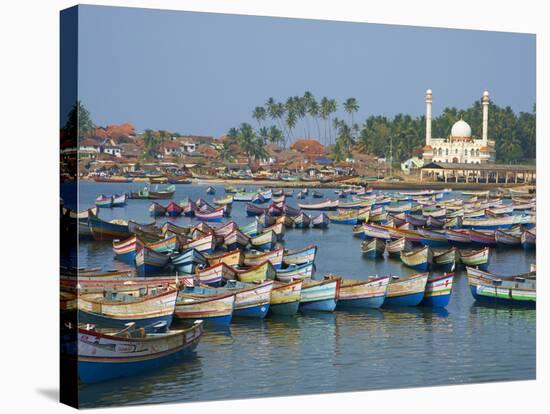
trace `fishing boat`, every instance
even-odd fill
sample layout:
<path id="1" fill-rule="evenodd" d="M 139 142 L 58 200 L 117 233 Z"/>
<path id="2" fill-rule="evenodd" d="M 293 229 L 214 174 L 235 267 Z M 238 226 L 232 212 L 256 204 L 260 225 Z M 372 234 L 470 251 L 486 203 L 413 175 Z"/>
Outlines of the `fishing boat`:
<path id="1" fill-rule="evenodd" d="M 250 237 L 252 237 L 256 236 L 261 232 L 262 226 L 257 220 L 254 220 L 254 221 L 246 225 L 240 227 L 241 232 L 246 235 Z"/>
<path id="2" fill-rule="evenodd" d="M 444 207 L 440 209 L 435 208 L 433 209 L 424 209 L 421 214 L 425 217 L 440 218 L 442 218 L 446 216 L 447 211 Z"/>
<path id="3" fill-rule="evenodd" d="M 128 198 L 126 194 L 121 194 L 123 195 L 114 195 L 112 198 L 112 207 L 124 207 L 127 203 L 127 198 Z"/>
<path id="4" fill-rule="evenodd" d="M 445 237 L 450 244 L 461 245 L 467 245 L 471 243 L 470 235 L 468 231 L 465 232 L 463 231 L 446 230 L 444 233 Z"/>
<path id="5" fill-rule="evenodd" d="M 211 254 L 215 247 L 214 236 L 211 232 L 210 234 L 206 234 L 193 240 L 192 240 L 185 244 L 181 246 L 182 250 L 189 249 L 193 248 L 200 252 L 204 254 Z"/>
<path id="6" fill-rule="evenodd" d="M 218 227 L 213 227 L 212 229 L 215 235 L 215 236 L 223 238 L 235 230 L 239 228 L 237 224 L 233 221 L 230 221 Z"/>
<path id="7" fill-rule="evenodd" d="M 453 283 L 454 275 L 453 273 L 446 273 L 442 276 L 430 276 L 427 281 L 423 299 L 420 305 L 434 307 L 446 307 L 450 301 Z"/>
<path id="8" fill-rule="evenodd" d="M 480 250 L 459 250 L 459 256 L 461 263 L 465 266 L 476 267 L 482 270 L 486 270 L 488 267 L 490 250 L 488 246 Z"/>
<path id="9" fill-rule="evenodd" d="M 296 228 L 300 228 L 305 229 L 310 227 L 311 221 L 311 217 L 305 213 L 301 212 L 298 216 L 294 217 L 294 225 Z"/>
<path id="10" fill-rule="evenodd" d="M 215 194 L 216 192 L 215 188 L 211 186 L 209 186 L 208 188 L 207 186 L 206 193 L 209 194 Z"/>
<path id="11" fill-rule="evenodd" d="M 206 267 L 208 266 L 208 261 L 204 254 L 195 248 L 189 248 L 180 253 L 173 254 L 170 259 L 173 265 L 177 271 L 189 274 L 195 273 L 196 269 L 201 266 Z"/>
<path id="12" fill-rule="evenodd" d="M 198 294 L 193 291 L 190 293 L 185 293 L 185 290 L 178 294 L 174 314 L 177 319 L 184 320 L 194 320 L 199 319 L 208 324 L 223 326 L 227 326 L 231 323 L 235 300 L 235 294 L 230 292 L 221 293 L 211 292 L 204 294 Z"/>
<path id="13" fill-rule="evenodd" d="M 267 232 L 263 232 L 256 236 L 250 237 L 250 244 L 254 249 L 263 250 L 273 250 L 277 242 L 277 234 L 272 230 Z"/>
<path id="14" fill-rule="evenodd" d="M 207 259 L 209 266 L 213 266 L 220 263 L 224 263 L 231 267 L 237 267 L 243 265 L 244 259 L 244 254 L 241 250 L 238 249 L 231 251 L 222 254 L 214 255 L 204 255 Z"/>
<path id="15" fill-rule="evenodd" d="M 528 273 L 509 276 L 501 276 L 470 267 L 467 267 L 468 282 L 473 297 L 477 301 L 493 304 L 516 305 L 530 307 L 536 307 L 536 270 Z"/>
<path id="16" fill-rule="evenodd" d="M 479 218 L 464 218 L 463 223 L 463 227 L 476 230 L 481 229 L 493 229 L 491 230 L 509 228 L 516 224 L 522 224 L 521 216 L 503 216 L 501 217 Z"/>
<path id="17" fill-rule="evenodd" d="M 220 207 L 210 212 L 204 212 L 197 210 L 195 210 L 195 217 L 200 220 L 204 221 L 215 222 L 219 222 L 223 221 L 224 215 L 224 207 Z"/>
<path id="18" fill-rule="evenodd" d="M 195 211 L 197 208 L 196 203 L 192 200 L 190 198 L 179 203 L 180 207 L 183 209 L 182 214 L 187 217 L 192 217 L 195 215 Z"/>
<path id="19" fill-rule="evenodd" d="M 312 278 L 315 271 L 315 265 L 312 262 L 296 265 L 295 264 L 289 265 L 283 269 L 276 269 L 276 279 L 283 282 L 289 282 L 293 280 L 301 279 Z"/>
<path id="20" fill-rule="evenodd" d="M 254 195 L 251 201 L 252 204 L 262 204 L 266 202 L 266 201 L 261 194 L 258 193 Z"/>
<path id="21" fill-rule="evenodd" d="M 323 198 L 324 196 L 321 192 L 317 191 L 313 191 L 312 193 L 312 197 L 315 198 Z"/>
<path id="22" fill-rule="evenodd" d="M 486 246 L 488 245 L 492 246 L 496 245 L 496 241 L 494 232 L 489 231 L 485 231 L 469 230 L 468 232 L 470 239 L 472 243 Z"/>
<path id="23" fill-rule="evenodd" d="M 246 266 L 256 266 L 268 261 L 272 264 L 275 269 L 280 269 L 282 265 L 284 253 L 284 249 L 281 247 L 271 251 L 261 252 L 253 250 L 243 254 L 243 264 Z"/>
<path id="24" fill-rule="evenodd" d="M 388 229 L 384 227 L 367 223 L 363 223 L 363 231 L 366 239 L 375 238 L 387 240 L 391 239 L 390 233 Z"/>
<path id="25" fill-rule="evenodd" d="M 95 204 L 97 208 L 111 208 L 113 203 L 113 197 L 110 196 L 100 195 L 95 199 Z"/>
<path id="26" fill-rule="evenodd" d="M 232 204 L 233 202 L 233 196 L 227 196 L 225 197 L 216 199 L 215 197 L 213 200 L 213 204 L 216 205 L 220 206 L 223 205 Z"/>
<path id="27" fill-rule="evenodd" d="M 404 237 L 403 237 L 393 241 L 388 240 L 386 243 L 386 250 L 390 256 L 391 255 L 399 256 L 401 252 L 406 251 L 410 251 L 413 247 L 411 242 Z"/>
<path id="28" fill-rule="evenodd" d="M 282 217 L 288 217 L 286 216 L 273 217 L 269 215 L 268 215 L 266 211 L 265 212 L 261 214 L 262 215 L 256 217 L 256 220 L 264 227 L 268 227 L 273 225 L 278 222 L 278 220 Z"/>
<path id="29" fill-rule="evenodd" d="M 128 264 L 135 264 L 135 256 L 137 239 L 137 235 L 133 235 L 128 238 L 122 241 L 118 239 L 113 240 L 112 244 L 113 246 L 113 251 L 117 259 Z"/>
<path id="30" fill-rule="evenodd" d="M 186 177 L 180 176 L 168 176 L 167 178 L 167 182 L 170 184 L 191 184 L 192 182 L 191 180 Z"/>
<path id="31" fill-rule="evenodd" d="M 272 231 L 276 234 L 277 238 L 277 241 L 283 241 L 284 236 L 285 232 L 285 226 L 281 223 L 275 223 L 275 224 L 262 230 L 261 233 L 264 233 Z"/>
<path id="32" fill-rule="evenodd" d="M 258 216 L 267 215 L 267 209 L 262 207 L 258 207 L 257 205 L 249 203 L 247 203 L 246 206 L 246 212 L 247 216 Z"/>
<path id="33" fill-rule="evenodd" d="M 322 213 L 321 214 L 312 218 L 311 223 L 312 227 L 314 228 L 318 228 L 323 229 L 328 228 L 330 221 L 329 217 L 326 214 Z"/>
<path id="34" fill-rule="evenodd" d="M 94 180 L 95 182 L 106 183 L 130 183 L 134 182 L 132 178 L 110 176 L 112 177 L 95 177 Z"/>
<path id="35" fill-rule="evenodd" d="M 154 324 L 148 332 L 136 329 L 135 325 L 128 326 L 121 330 L 98 329 L 94 326 L 88 325 L 78 326 L 78 377 L 81 382 L 86 384 L 103 382 L 117 378 L 134 376 L 143 372 L 152 371 L 158 371 L 159 369 L 191 354 L 198 344 L 203 332 L 203 323 L 199 319 L 190 327 L 180 330 L 168 330 L 168 324 L 162 323 Z"/>
<path id="36" fill-rule="evenodd" d="M 374 239 L 365 241 L 361 243 L 361 248 L 364 255 L 370 258 L 379 258 L 383 256 L 386 247 L 386 243 L 382 239 L 374 238 Z"/>
<path id="37" fill-rule="evenodd" d="M 255 192 L 239 192 L 234 194 L 233 199 L 236 202 L 251 202 L 257 193 Z"/>
<path id="38" fill-rule="evenodd" d="M 294 226 L 294 220 L 292 217 L 285 215 L 281 215 L 283 216 L 280 216 L 275 219 L 275 223 L 279 224 L 280 222 L 286 228 L 293 228 Z M 270 226 L 271 224 L 267 225 Z"/>
<path id="39" fill-rule="evenodd" d="M 527 249 L 535 248 L 536 246 L 536 228 L 532 228 L 523 232 L 521 235 L 521 243 L 524 248 Z"/>
<path id="40" fill-rule="evenodd" d="M 495 230 L 495 239 L 497 243 L 497 245 L 504 246 L 520 246 L 521 244 L 521 236 L 516 236 L 512 234 L 510 234 L 501 230 Z"/>
<path id="41" fill-rule="evenodd" d="M 166 254 L 157 252 L 146 245 L 140 245 L 139 240 L 136 247 L 135 262 L 136 266 L 139 274 L 144 275 L 161 271 L 168 264 L 170 260 L 170 256 Z"/>
<path id="42" fill-rule="evenodd" d="M 148 199 L 149 197 L 149 189 L 146 187 L 142 189 L 135 192 L 130 192 L 129 197 L 131 199 Z"/>
<path id="43" fill-rule="evenodd" d="M 367 220 L 372 223 L 383 223 L 387 221 L 388 217 L 388 213 L 384 211 L 378 214 L 372 214 L 374 213 L 370 212 L 370 217 L 367 216 Z"/>
<path id="44" fill-rule="evenodd" d="M 256 283 L 263 282 L 267 280 L 274 280 L 276 277 L 276 270 L 268 259 L 257 265 L 249 268 L 243 269 L 237 269 L 236 279 L 241 282 L 248 283 Z"/>
<path id="45" fill-rule="evenodd" d="M 328 217 L 331 223 L 341 224 L 352 225 L 356 225 L 358 222 L 358 215 L 356 211 L 351 211 L 343 214 L 336 214 L 328 215 Z"/>
<path id="46" fill-rule="evenodd" d="M 248 246 L 249 242 L 249 237 L 243 233 L 237 228 L 227 234 L 223 239 L 223 243 L 225 247 L 229 250 L 244 249 Z"/>
<path id="47" fill-rule="evenodd" d="M 127 221 L 117 219 L 109 221 L 104 221 L 97 216 L 91 208 L 88 212 L 88 222 L 91 233 L 95 240 L 108 240 L 117 239 L 121 240 L 126 239 L 132 235 L 129 229 Z"/>
<path id="48" fill-rule="evenodd" d="M 352 229 L 352 233 L 353 237 L 356 237 L 362 240 L 366 240 L 367 238 L 362 224 L 356 224 Z"/>
<path id="49" fill-rule="evenodd" d="M 206 268 L 201 268 L 201 266 L 197 267 L 195 274 L 195 279 L 199 285 L 202 284 L 214 287 L 219 287 L 223 285 L 227 280 L 234 280 L 236 277 L 237 271 L 233 268 L 222 262 Z"/>
<path id="50" fill-rule="evenodd" d="M 165 216 L 167 212 L 167 208 L 158 203 L 154 202 L 152 202 L 149 207 L 149 211 L 151 216 L 155 217 L 160 216 Z"/>
<path id="51" fill-rule="evenodd" d="M 152 187 L 149 191 L 149 198 L 152 199 L 168 199 L 172 198 L 175 193 L 176 189 L 175 185 L 171 184 L 169 185 L 156 185 Z"/>
<path id="52" fill-rule="evenodd" d="M 401 251 L 400 254 L 401 261 L 407 266 L 420 271 L 427 271 L 432 262 L 432 251 L 428 245 L 419 249 L 414 250 L 410 251 Z"/>
<path id="53" fill-rule="evenodd" d="M 302 203 L 298 203 L 298 207 L 303 210 L 314 210 L 323 211 L 332 210 L 336 210 L 339 204 L 339 200 L 327 200 L 317 203 L 308 203 L 310 204 Z"/>
<path id="54" fill-rule="evenodd" d="M 284 212 L 283 208 L 285 204 L 283 203 L 284 204 L 280 206 L 274 203 L 272 203 L 267 209 L 266 214 L 267 214 L 274 217 L 280 216 L 284 214 Z"/>
<path id="55" fill-rule="evenodd" d="M 317 246 L 311 245 L 302 249 L 296 250 L 284 250 L 283 259 L 284 265 L 301 264 L 313 262 L 315 261 L 317 250 Z"/>
<path id="56" fill-rule="evenodd" d="M 433 256 L 432 258 L 434 267 L 438 267 L 443 269 L 444 271 L 449 272 L 454 270 L 457 263 L 459 259 L 457 247 L 452 247 L 447 249 L 439 249 L 433 250 Z"/>
<path id="57" fill-rule="evenodd" d="M 110 292 L 110 291 L 98 293 L 82 294 L 78 296 L 78 318 L 80 323 L 89 323 L 111 328 L 123 327 L 128 323 L 134 323 L 136 328 L 144 328 L 159 322 L 164 322 L 170 326 L 174 312 L 178 289 L 169 289 L 159 290 L 153 289 L 149 292 L 137 291 L 128 293 Z"/>
<path id="58" fill-rule="evenodd" d="M 327 279 L 319 281 L 315 281 L 311 279 L 305 279 L 303 282 L 301 294 L 301 299 L 299 309 L 301 311 L 322 311 L 331 312 L 335 310 L 337 302 L 340 280 L 341 279 Z"/>
<path id="59" fill-rule="evenodd" d="M 296 314 L 299 308 L 301 297 L 301 292 L 303 281 L 301 280 L 295 280 L 287 283 L 281 282 L 275 282 L 271 291 L 270 306 L 270 312 L 274 314 L 290 316 Z"/>
<path id="60" fill-rule="evenodd" d="M 431 229 L 442 229 L 445 223 L 445 219 L 440 219 L 429 216 L 426 223 L 427 227 Z"/>
<path id="61" fill-rule="evenodd" d="M 146 244 L 147 247 L 159 253 L 163 253 L 172 252 L 177 250 L 179 246 L 178 236 L 175 234 L 167 234 L 163 239 Z"/>
<path id="62" fill-rule="evenodd" d="M 178 204 L 172 201 L 167 205 L 166 210 L 167 215 L 171 217 L 175 217 L 180 216 L 183 212 L 183 208 Z"/>
<path id="63" fill-rule="evenodd" d="M 367 280 L 355 280 L 342 278 L 340 284 L 336 309 L 355 308 L 380 308 L 385 299 L 390 278 L 389 276 L 370 278 Z"/>
<path id="64" fill-rule="evenodd" d="M 385 307 L 399 307 L 416 306 L 420 304 L 424 298 L 425 290 L 428 278 L 428 272 L 414 275 L 401 277 L 397 276 L 392 276 L 389 283 L 385 301 L 382 306 Z"/>
<path id="65" fill-rule="evenodd" d="M 427 218 L 422 216 L 415 215 L 409 214 L 405 214 L 405 221 L 411 224 L 416 227 L 420 227 L 428 225 L 427 224 Z"/>
<path id="66" fill-rule="evenodd" d="M 385 210 L 389 213 L 405 213 L 409 214 L 411 212 L 412 208 L 412 203 L 408 202 L 409 203 L 405 203 L 392 206 L 390 205 L 386 206 Z"/>

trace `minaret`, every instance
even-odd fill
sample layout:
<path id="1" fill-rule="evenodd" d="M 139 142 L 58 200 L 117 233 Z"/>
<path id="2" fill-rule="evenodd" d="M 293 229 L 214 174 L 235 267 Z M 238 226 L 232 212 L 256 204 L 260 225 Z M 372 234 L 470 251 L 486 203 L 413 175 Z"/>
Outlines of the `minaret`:
<path id="1" fill-rule="evenodd" d="M 488 144 L 488 112 L 490 100 L 488 91 L 484 91 L 483 93 L 482 100 L 482 109 L 483 113 L 482 124 L 482 146 L 487 146 Z"/>
<path id="2" fill-rule="evenodd" d="M 430 146 L 431 144 L 432 132 L 431 134 L 432 114 L 432 91 L 433 90 L 429 89 L 426 92 L 426 100 L 425 98 L 426 106 L 426 146 Z"/>

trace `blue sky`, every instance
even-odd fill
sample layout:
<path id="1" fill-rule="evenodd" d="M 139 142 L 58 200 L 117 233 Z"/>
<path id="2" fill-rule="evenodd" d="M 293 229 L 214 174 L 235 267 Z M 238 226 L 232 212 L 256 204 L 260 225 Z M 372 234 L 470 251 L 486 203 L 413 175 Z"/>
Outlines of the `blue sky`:
<path id="1" fill-rule="evenodd" d="M 526 34 L 474 31 L 338 22 L 92 6 L 80 6 L 79 23 L 79 97 L 90 110 L 96 125 L 130 122 L 140 131 L 146 128 L 176 131 L 181 133 L 219 136 L 242 122 L 253 122 L 250 111 L 271 97 L 281 100 L 310 90 L 318 100 L 324 95 L 342 101 L 352 95 L 361 105 L 355 121 L 361 121 L 371 114 L 391 116 L 401 112 L 416 116 L 424 113 L 424 92 L 430 87 L 434 94 L 434 116 L 447 106 L 465 108 L 481 97 L 482 91 L 488 89 L 494 102 L 503 106 L 509 105 L 516 111 L 530 111 L 536 99 L 535 35 Z"/>

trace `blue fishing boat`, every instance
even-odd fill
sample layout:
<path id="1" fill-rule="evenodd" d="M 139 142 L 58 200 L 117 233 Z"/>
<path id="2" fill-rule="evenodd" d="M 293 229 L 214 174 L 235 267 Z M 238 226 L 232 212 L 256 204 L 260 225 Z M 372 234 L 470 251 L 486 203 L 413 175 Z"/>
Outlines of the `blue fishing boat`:
<path id="1" fill-rule="evenodd" d="M 101 208 L 111 208 L 113 205 L 113 197 L 110 196 L 100 195 L 96 198 L 95 203 L 96 207 Z"/>
<path id="2" fill-rule="evenodd" d="M 302 280 L 298 280 L 285 283 L 275 282 L 271 293 L 270 308 L 270 312 L 274 314 L 290 316 L 291 315 L 295 315 L 298 311 L 301 299 L 301 290 L 303 282 Z"/>
<path id="3" fill-rule="evenodd" d="M 375 238 L 371 240 L 366 240 L 361 243 L 361 248 L 364 255 L 368 257 L 373 259 L 382 257 L 385 251 L 386 245 L 385 241 L 381 239 Z"/>
<path id="4" fill-rule="evenodd" d="M 297 250 L 285 250 L 283 257 L 283 264 L 286 265 L 310 263 L 315 261 L 316 254 L 317 250 L 317 246 L 313 245 Z"/>
<path id="5" fill-rule="evenodd" d="M 127 203 L 127 195 L 125 194 L 120 195 L 116 194 L 116 195 L 112 197 L 112 207 L 124 207 Z"/>
<path id="6" fill-rule="evenodd" d="M 196 321 L 191 327 L 181 330 L 168 330 L 168 323 L 156 323 L 145 334 L 132 325 L 120 330 L 98 329 L 92 326 L 84 325 L 78 329 L 78 376 L 80 381 L 84 383 L 97 383 L 117 378 L 134 376 L 147 371 L 155 371 L 193 353 L 203 333 L 203 326 L 202 321 Z"/>
<path id="7" fill-rule="evenodd" d="M 100 219 L 91 208 L 88 212 L 88 223 L 90 231 L 95 240 L 107 240 L 118 239 L 122 240 L 131 236 L 132 234 L 129 230 L 128 222 L 121 220 L 115 220 L 107 221 Z"/>
<path id="8" fill-rule="evenodd" d="M 450 301 L 453 283 L 454 276 L 453 272 L 442 276 L 434 276 L 428 278 L 423 298 L 421 305 L 433 307 L 446 307 Z"/>
<path id="9" fill-rule="evenodd" d="M 269 230 L 258 235 L 250 238 L 250 244 L 254 249 L 261 250 L 272 250 L 275 248 L 277 241 L 277 234 L 273 230 Z"/>
<path id="10" fill-rule="evenodd" d="M 442 269 L 447 272 L 453 271 L 459 259 L 458 249 L 456 247 L 452 247 L 448 249 L 437 250 L 433 250 L 432 258 L 432 262 L 433 266 Z"/>
<path id="11" fill-rule="evenodd" d="M 206 321 L 204 323 L 220 326 L 228 326 L 232 319 L 235 301 L 235 295 L 231 293 L 204 292 L 200 293 L 193 288 L 187 288 L 178 294 L 174 315 L 177 319 L 190 321 L 198 319 Z"/>
<path id="12" fill-rule="evenodd" d="M 340 279 L 333 278 L 320 281 L 316 281 L 309 279 L 304 280 L 301 293 L 301 300 L 299 308 L 300 311 L 318 311 L 331 312 L 335 310 L 337 302 L 338 291 L 340 283 Z"/>
<path id="13" fill-rule="evenodd" d="M 191 274 L 194 274 L 197 267 L 201 266 L 208 267 L 208 260 L 201 252 L 194 248 L 190 248 L 180 253 L 171 256 L 171 261 L 174 267 L 180 272 Z"/>
<path id="14" fill-rule="evenodd" d="M 276 269 L 276 276 L 277 280 L 284 282 L 289 282 L 293 280 L 311 278 L 313 275 L 315 270 L 315 266 L 312 262 L 299 265 L 294 264 L 290 265 L 284 269 Z"/>
<path id="15" fill-rule="evenodd" d="M 416 306 L 420 304 L 423 300 L 428 277 L 428 273 L 422 273 L 420 274 L 402 277 L 396 276 L 391 277 L 383 307 L 399 307 Z"/>
<path id="16" fill-rule="evenodd" d="M 330 220 L 326 214 L 322 213 L 319 216 L 313 217 L 311 221 L 312 223 L 312 227 L 314 228 L 318 228 L 322 229 L 327 228 L 330 222 Z"/>
<path id="17" fill-rule="evenodd" d="M 407 266 L 420 271 L 427 271 L 432 262 L 432 250 L 427 246 L 419 249 L 408 251 L 401 251 L 400 254 L 401 261 Z"/>
<path id="18" fill-rule="evenodd" d="M 149 292 L 143 292 L 140 288 L 133 292 L 104 292 L 79 295 L 77 303 L 78 309 L 79 322 L 84 323 L 98 324 L 103 327 L 123 328 L 128 323 L 134 323 L 137 328 L 147 327 L 158 322 L 166 322 L 169 326 L 173 317 L 176 301 L 177 293 L 176 289 L 153 290 Z"/>
<path id="19" fill-rule="evenodd" d="M 122 241 L 117 239 L 113 240 L 113 250 L 115 254 L 117 259 L 128 264 L 135 264 L 135 259 L 137 236 L 133 235 L 126 239 Z"/>
<path id="20" fill-rule="evenodd" d="M 146 245 L 144 245 L 138 240 L 136 247 L 135 263 L 137 268 L 138 273 L 141 275 L 145 275 L 158 272 L 162 270 L 166 267 L 170 260 L 170 256 L 167 254 L 161 253 L 154 250 Z"/>
<path id="21" fill-rule="evenodd" d="M 380 308 L 384 303 L 390 278 L 388 275 L 383 277 L 370 278 L 367 280 L 362 280 L 342 279 L 339 288 L 337 305 L 336 309 L 355 308 Z"/>

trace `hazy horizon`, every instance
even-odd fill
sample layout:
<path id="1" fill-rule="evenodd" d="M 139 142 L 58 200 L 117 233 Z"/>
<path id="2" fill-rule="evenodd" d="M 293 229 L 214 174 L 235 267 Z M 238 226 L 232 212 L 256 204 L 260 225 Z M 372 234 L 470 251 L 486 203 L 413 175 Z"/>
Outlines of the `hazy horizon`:
<path id="1" fill-rule="evenodd" d="M 79 7 L 79 98 L 90 111 L 97 126 L 131 122 L 139 132 L 147 128 L 160 129 L 187 134 L 220 136 L 230 128 L 244 122 L 256 124 L 251 115 L 255 106 L 263 105 L 270 96 L 279 101 L 309 91 L 319 100 L 324 96 L 336 99 L 340 105 L 347 97 L 355 97 L 361 106 L 354 119 L 360 123 L 369 115 L 393 116 L 400 113 L 416 116 L 425 114 L 424 93 L 429 88 L 433 90 L 433 114 L 438 116 L 445 107 L 466 108 L 481 97 L 483 90 L 489 90 L 493 103 L 511 107 L 516 112 L 530 112 L 536 99 L 535 35 L 526 34 L 309 20 L 85 5 Z M 347 119 L 340 107 L 336 116 Z"/>

